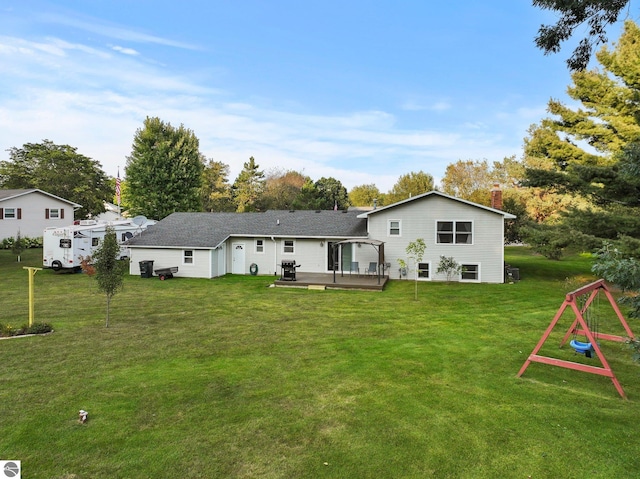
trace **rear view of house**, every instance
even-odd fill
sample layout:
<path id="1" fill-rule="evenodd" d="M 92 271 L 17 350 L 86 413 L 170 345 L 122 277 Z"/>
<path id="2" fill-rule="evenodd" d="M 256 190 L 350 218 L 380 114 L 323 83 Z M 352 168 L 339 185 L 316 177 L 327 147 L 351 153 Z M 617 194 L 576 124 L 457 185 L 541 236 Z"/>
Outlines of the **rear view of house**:
<path id="1" fill-rule="evenodd" d="M 381 271 L 393 278 L 399 278 L 399 259 L 407 260 L 405 249 L 410 242 L 422 237 L 428 247 L 423 260 L 418 266 L 421 280 L 445 280 L 445 276 L 435 273 L 441 256 L 451 257 L 464 268 L 462 274 L 452 279 L 459 281 L 499 283 L 504 281 L 504 220 L 515 217 L 496 208 L 487 207 L 433 191 L 387 206 L 371 210 L 325 211 L 269 211 L 262 213 L 174 213 L 129 242 L 131 257 L 130 274 L 140 274 L 139 262 L 153 261 L 155 269 L 179 266 L 180 276 L 211 278 L 229 273 L 279 275 L 283 261 L 289 264 L 294 261 L 299 272 L 326 273 L 334 271 L 376 272 Z"/>
<path id="2" fill-rule="evenodd" d="M 399 259 L 407 260 L 405 249 L 409 243 L 419 238 L 423 239 L 427 247 L 422 261 L 418 266 L 420 280 L 446 280 L 445 276 L 436 272 L 441 256 L 451 258 L 463 267 L 463 272 L 454 279 L 460 281 L 498 283 L 504 281 L 504 220 L 516 217 L 500 210 L 456 198 L 436 191 L 432 191 L 388 206 L 362 213 L 359 217 L 367 219 L 367 229 L 369 237 L 384 241 L 386 260 L 390 265 L 390 272 L 400 275 Z"/>

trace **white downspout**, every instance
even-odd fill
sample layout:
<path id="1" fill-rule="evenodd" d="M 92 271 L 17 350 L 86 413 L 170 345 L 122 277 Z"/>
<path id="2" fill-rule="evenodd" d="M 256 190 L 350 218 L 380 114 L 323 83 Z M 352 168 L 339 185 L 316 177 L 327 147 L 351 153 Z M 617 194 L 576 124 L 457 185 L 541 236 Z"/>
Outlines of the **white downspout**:
<path id="1" fill-rule="evenodd" d="M 271 240 L 273 241 L 274 245 L 274 276 L 278 275 L 277 274 L 277 242 L 274 237 L 275 236 L 271 236 Z"/>

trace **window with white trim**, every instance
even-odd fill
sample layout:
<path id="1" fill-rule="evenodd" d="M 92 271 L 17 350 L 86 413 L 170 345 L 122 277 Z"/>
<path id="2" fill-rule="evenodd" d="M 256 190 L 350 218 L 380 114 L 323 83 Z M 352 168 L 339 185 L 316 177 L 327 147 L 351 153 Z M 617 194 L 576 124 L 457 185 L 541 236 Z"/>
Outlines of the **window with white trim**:
<path id="1" fill-rule="evenodd" d="M 17 218 L 16 213 L 16 209 L 14 208 L 4 208 L 4 219 L 15 219 Z"/>
<path id="2" fill-rule="evenodd" d="M 291 254 L 295 253 L 295 240 L 284 240 L 283 243 L 283 253 Z"/>
<path id="3" fill-rule="evenodd" d="M 471 221 L 438 221 L 436 227 L 436 243 L 441 244 L 473 244 L 473 225 Z"/>
<path id="4" fill-rule="evenodd" d="M 60 218 L 60 214 L 59 209 L 49 209 L 49 219 L 56 219 Z"/>
<path id="5" fill-rule="evenodd" d="M 462 264 L 461 281 L 479 281 L 479 264 Z"/>
<path id="6" fill-rule="evenodd" d="M 388 236 L 401 236 L 401 221 L 399 220 L 389 220 L 388 223 Z"/>
<path id="7" fill-rule="evenodd" d="M 97 237 L 93 237 L 92 240 L 92 246 L 95 247 L 99 245 L 99 238 Z"/>
<path id="8" fill-rule="evenodd" d="M 193 250 L 184 250 L 183 253 L 183 264 L 193 264 L 194 260 Z"/>
<path id="9" fill-rule="evenodd" d="M 255 242 L 255 253 L 262 254 L 260 253 L 264 253 L 264 240 L 262 239 L 256 239 Z"/>
<path id="10" fill-rule="evenodd" d="M 428 263 L 418 263 L 418 278 L 421 279 L 430 279 L 430 264 Z"/>

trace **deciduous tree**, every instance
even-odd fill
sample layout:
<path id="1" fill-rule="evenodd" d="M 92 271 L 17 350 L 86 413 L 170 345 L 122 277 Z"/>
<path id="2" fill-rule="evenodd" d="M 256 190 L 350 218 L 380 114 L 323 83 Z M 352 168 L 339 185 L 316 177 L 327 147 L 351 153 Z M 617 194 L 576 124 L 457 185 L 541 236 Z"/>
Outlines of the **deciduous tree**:
<path id="1" fill-rule="evenodd" d="M 434 190 L 434 180 L 432 175 L 420 171 L 418 172 L 413 172 L 400 176 L 398 180 L 388 193 L 385 200 L 387 204 L 391 204 Z"/>
<path id="2" fill-rule="evenodd" d="M 487 160 L 460 160 L 456 162 L 448 165 L 442 180 L 442 188 L 444 193 L 452 196 L 488 206 L 490 205 L 490 191 L 494 181 Z"/>
<path id="3" fill-rule="evenodd" d="M 68 145 L 57 145 L 47 139 L 40 143 L 27 143 L 21 148 L 14 147 L 9 149 L 9 161 L 0 161 L 0 187 L 6 189 L 37 188 L 83 206 L 76 213 L 77 218 L 85 218 L 88 214 L 95 215 L 105 211 L 103 201 L 110 201 L 113 194 L 106 175 L 98 162 L 77 152 L 77 149 Z"/>
<path id="4" fill-rule="evenodd" d="M 91 261 L 95 270 L 95 276 L 98 290 L 106 294 L 106 317 L 105 326 L 109 328 L 110 312 L 110 305 L 112 297 L 122 288 L 127 265 L 127 262 L 118 259 L 120 255 L 120 247 L 117 241 L 115 230 L 111 227 L 107 227 L 101 244 L 94 252 Z"/>
<path id="5" fill-rule="evenodd" d="M 413 261 L 414 269 L 414 299 L 418 300 L 418 287 L 419 265 L 423 258 L 426 247 L 426 245 L 423 238 L 419 238 L 408 244 L 405 250 L 408 258 Z M 402 259 L 398 259 L 400 267 L 408 270 L 408 263 Z"/>
<path id="6" fill-rule="evenodd" d="M 352 188 L 348 195 L 349 196 L 349 200 L 352 206 L 369 207 L 374 206 L 374 200 L 377 206 L 385 206 L 385 197 L 374 184 L 363 184 Z"/>
<path id="7" fill-rule="evenodd" d="M 263 192 L 258 202 L 260 211 L 271 210 L 286 210 L 294 208 L 295 200 L 300 194 L 301 190 L 308 178 L 300 172 L 290 170 L 284 171 L 278 168 L 275 168 L 266 173 Z"/>
<path id="8" fill-rule="evenodd" d="M 176 128 L 156 117 L 147 117 L 144 122 L 144 126 L 135 132 L 131 155 L 127 158 L 126 169 L 126 176 L 128 191 L 128 201 L 131 215 L 142 215 L 159 220 L 174 212 L 201 211 L 202 174 L 204 167 L 202 157 L 199 151 L 199 141 L 193 132 L 182 125 Z"/>

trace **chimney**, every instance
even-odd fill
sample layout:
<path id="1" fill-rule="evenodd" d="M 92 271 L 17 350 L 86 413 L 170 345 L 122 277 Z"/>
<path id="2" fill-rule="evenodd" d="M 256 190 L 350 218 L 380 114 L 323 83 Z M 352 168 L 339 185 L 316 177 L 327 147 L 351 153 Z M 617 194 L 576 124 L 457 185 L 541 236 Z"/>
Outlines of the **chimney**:
<path id="1" fill-rule="evenodd" d="M 373 202 L 373 208 L 374 210 L 377 209 L 377 199 L 374 199 Z"/>
<path id="2" fill-rule="evenodd" d="M 491 207 L 494 209 L 502 210 L 503 204 L 502 195 L 502 191 L 498 183 L 494 183 L 494 185 L 491 191 Z"/>

